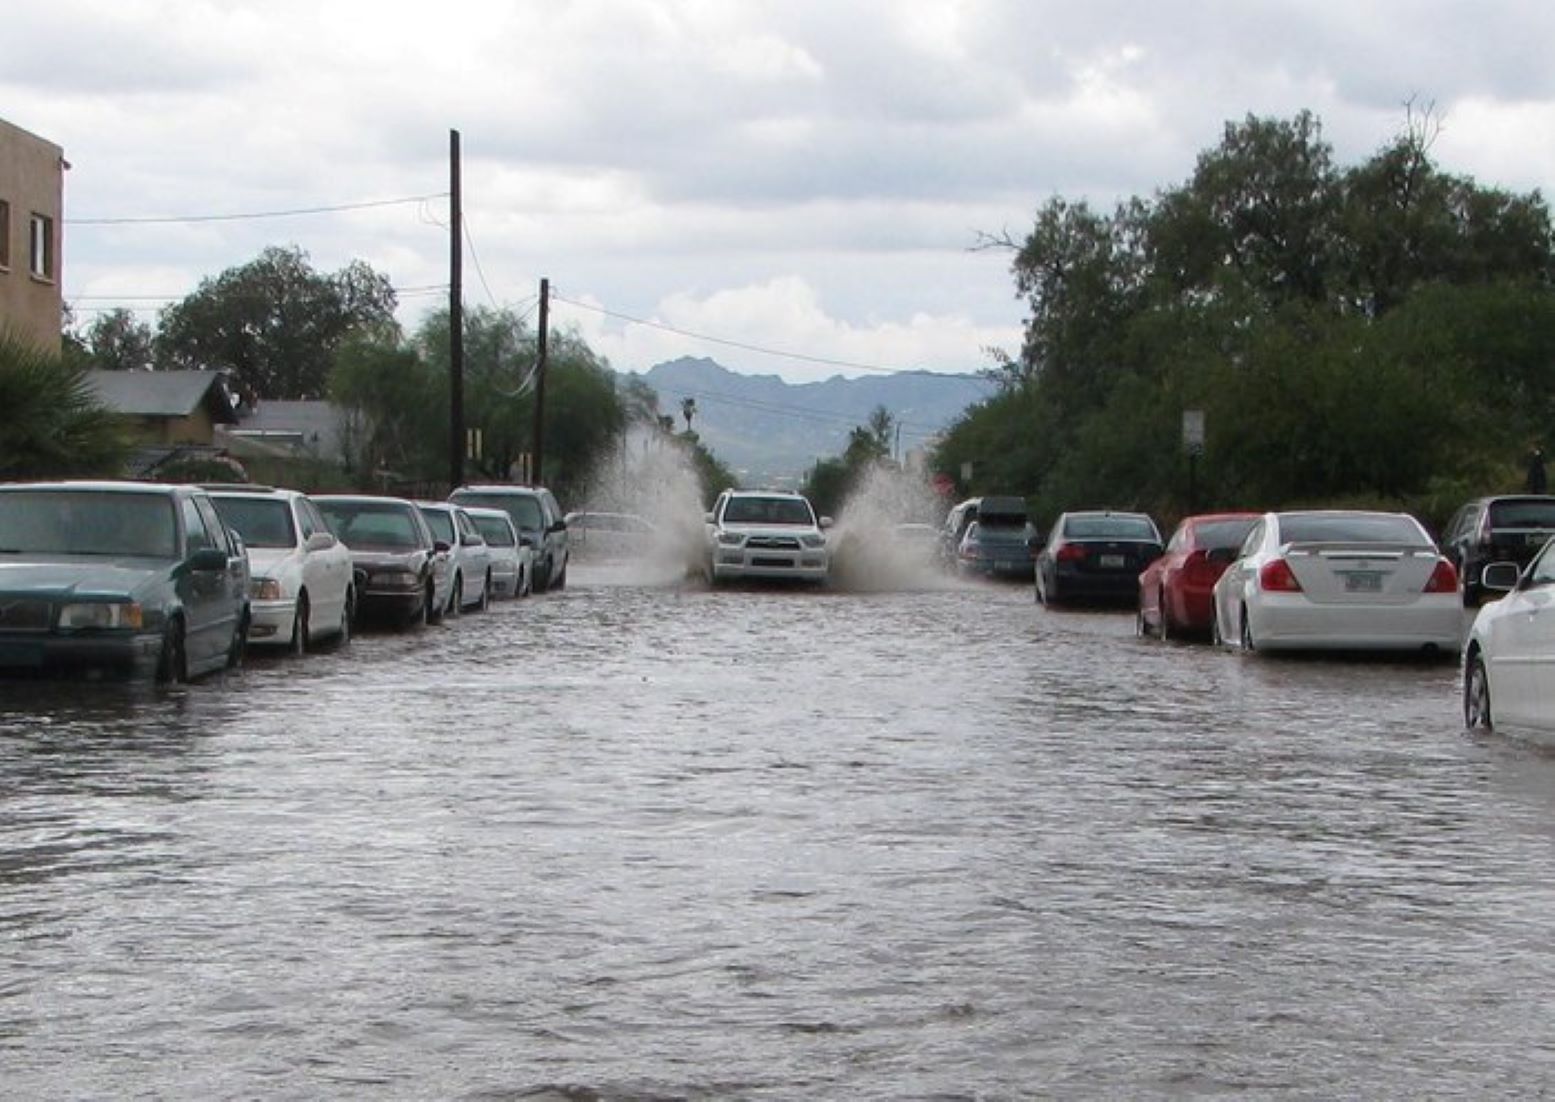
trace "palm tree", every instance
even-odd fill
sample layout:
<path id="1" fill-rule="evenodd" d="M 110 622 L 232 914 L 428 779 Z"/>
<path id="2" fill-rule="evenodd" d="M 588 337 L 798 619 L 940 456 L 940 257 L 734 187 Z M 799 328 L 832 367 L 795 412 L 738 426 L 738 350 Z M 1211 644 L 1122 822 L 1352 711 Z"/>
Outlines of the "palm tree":
<path id="1" fill-rule="evenodd" d="M 99 402 L 84 371 L 67 363 L 61 354 L 43 349 L 12 331 L 0 329 L 0 407 L 6 414 L 0 421 L 0 479 L 19 479 L 74 476 L 111 476 L 120 473 L 128 448 L 118 415 Z"/>

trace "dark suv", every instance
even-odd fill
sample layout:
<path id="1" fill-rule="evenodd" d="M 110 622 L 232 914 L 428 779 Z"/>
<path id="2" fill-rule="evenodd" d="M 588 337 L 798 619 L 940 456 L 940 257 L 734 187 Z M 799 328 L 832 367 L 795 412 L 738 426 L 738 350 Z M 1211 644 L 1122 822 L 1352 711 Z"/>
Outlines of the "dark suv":
<path id="1" fill-rule="evenodd" d="M 1555 532 L 1555 496 L 1523 494 L 1480 498 L 1466 504 L 1459 509 L 1445 530 L 1442 539 L 1443 550 L 1457 568 L 1461 582 L 1464 604 L 1471 607 L 1479 603 L 1484 593 L 1481 578 L 1483 567 L 1490 562 L 1511 561 L 1524 567 Z"/>
<path id="2" fill-rule="evenodd" d="M 553 588 L 560 590 L 566 586 L 569 555 L 568 526 L 555 496 L 547 488 L 502 484 L 464 486 L 454 490 L 447 500 L 466 507 L 495 508 L 508 513 L 521 537 L 532 543 L 534 557 L 533 590 L 538 593 Z"/>

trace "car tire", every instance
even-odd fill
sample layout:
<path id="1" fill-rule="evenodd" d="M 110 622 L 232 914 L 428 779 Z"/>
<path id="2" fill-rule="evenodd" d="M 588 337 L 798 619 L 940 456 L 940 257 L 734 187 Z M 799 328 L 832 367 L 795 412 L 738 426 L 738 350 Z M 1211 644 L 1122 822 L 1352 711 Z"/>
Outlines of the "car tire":
<path id="1" fill-rule="evenodd" d="M 435 584 L 430 578 L 425 587 L 421 608 L 418 615 L 414 617 L 412 622 L 424 626 L 436 623 L 439 618 L 439 612 L 435 603 Z"/>
<path id="2" fill-rule="evenodd" d="M 548 557 L 540 562 L 532 578 L 531 591 L 536 594 L 544 594 L 548 590 L 551 578 L 552 564 Z"/>
<path id="3" fill-rule="evenodd" d="M 161 649 L 154 679 L 160 684 L 180 684 L 188 681 L 188 672 L 185 629 L 181 618 L 173 617 L 164 629 Z"/>
<path id="4" fill-rule="evenodd" d="M 246 646 L 250 623 L 250 616 L 246 609 L 239 618 L 229 645 L 225 664 L 226 670 L 233 671 L 240 669 L 243 665 L 246 655 Z"/>
<path id="5" fill-rule="evenodd" d="M 1465 729 L 1472 731 L 1489 731 L 1493 729 L 1492 706 L 1488 676 L 1482 654 L 1476 649 L 1466 661 L 1463 688 L 1463 704 Z"/>
<path id="6" fill-rule="evenodd" d="M 294 656 L 302 656 L 309 650 L 310 615 L 309 604 L 306 593 L 300 593 L 297 601 L 291 635 L 288 646 L 288 653 Z"/>
<path id="7" fill-rule="evenodd" d="M 457 618 L 463 613 L 463 579 L 461 573 L 456 573 L 453 579 L 448 601 L 443 613 L 445 618 Z"/>
<path id="8" fill-rule="evenodd" d="M 1245 608 L 1241 611 L 1240 622 L 1240 642 L 1243 650 L 1249 652 L 1256 652 L 1256 643 L 1253 636 L 1248 615 Z"/>
<path id="9" fill-rule="evenodd" d="M 568 562 L 564 561 L 561 571 L 555 581 L 554 588 L 559 591 L 565 589 L 567 584 Z"/>
<path id="10" fill-rule="evenodd" d="M 492 577 L 489 569 L 485 576 L 484 582 L 480 596 L 475 607 L 477 611 L 484 612 L 488 610 L 491 602 L 492 582 Z"/>

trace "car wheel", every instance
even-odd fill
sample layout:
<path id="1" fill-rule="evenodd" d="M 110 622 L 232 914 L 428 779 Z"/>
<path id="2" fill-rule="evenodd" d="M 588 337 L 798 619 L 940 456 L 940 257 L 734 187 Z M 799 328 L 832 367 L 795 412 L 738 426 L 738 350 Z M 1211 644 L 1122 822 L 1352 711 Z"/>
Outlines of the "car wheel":
<path id="1" fill-rule="evenodd" d="M 445 617 L 459 617 L 463 610 L 463 581 L 462 574 L 455 574 L 447 603 L 444 613 Z"/>
<path id="2" fill-rule="evenodd" d="M 304 593 L 299 595 L 296 606 L 288 650 L 292 656 L 303 656 L 309 648 L 310 613 L 307 595 Z"/>
<path id="3" fill-rule="evenodd" d="M 549 587 L 552 567 L 551 560 L 547 558 L 539 563 L 534 573 L 531 585 L 532 592 L 538 594 L 545 593 Z"/>
<path id="4" fill-rule="evenodd" d="M 1245 651 L 1252 652 L 1256 650 L 1256 646 L 1251 629 L 1248 615 L 1244 607 L 1240 619 L 1240 640 L 1241 646 Z"/>
<path id="5" fill-rule="evenodd" d="M 155 676 L 157 682 L 165 684 L 178 684 L 188 681 L 187 654 L 185 644 L 185 631 L 182 619 L 174 617 L 167 625 L 164 630 L 161 650 Z"/>
<path id="6" fill-rule="evenodd" d="M 232 638 L 229 644 L 225 665 L 228 670 L 236 670 L 242 667 L 246 654 L 246 645 L 250 622 L 249 612 L 245 609 L 238 621 Z"/>
<path id="7" fill-rule="evenodd" d="M 1468 660 L 1464 677 L 1463 702 L 1465 727 L 1470 730 L 1492 730 L 1493 724 L 1490 689 L 1486 668 L 1481 652 L 1475 651 Z"/>
<path id="8" fill-rule="evenodd" d="M 425 625 L 436 623 L 440 618 L 440 612 L 435 603 L 435 584 L 430 578 L 425 588 L 424 595 L 420 611 L 413 621 Z"/>
<path id="9" fill-rule="evenodd" d="M 557 577 L 553 587 L 558 590 L 565 590 L 567 582 L 568 562 L 564 562 L 563 566 L 560 573 Z"/>

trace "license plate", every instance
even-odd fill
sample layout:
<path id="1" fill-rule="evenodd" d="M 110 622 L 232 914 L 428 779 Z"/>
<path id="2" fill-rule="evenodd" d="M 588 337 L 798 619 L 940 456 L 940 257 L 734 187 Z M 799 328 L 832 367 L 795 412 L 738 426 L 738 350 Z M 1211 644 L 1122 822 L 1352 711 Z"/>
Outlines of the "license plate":
<path id="1" fill-rule="evenodd" d="M 1127 561 L 1126 556 L 1118 554 L 1103 554 L 1098 557 L 1098 565 L 1104 569 L 1121 569 L 1125 567 Z"/>
<path id="2" fill-rule="evenodd" d="M 1382 585 L 1382 574 L 1377 572 L 1352 572 L 1345 575 L 1345 589 L 1349 592 L 1380 592 Z"/>

